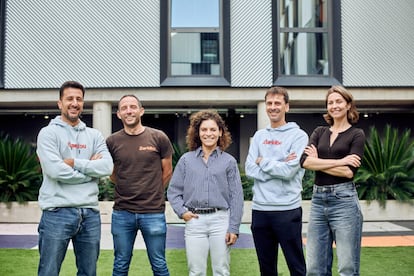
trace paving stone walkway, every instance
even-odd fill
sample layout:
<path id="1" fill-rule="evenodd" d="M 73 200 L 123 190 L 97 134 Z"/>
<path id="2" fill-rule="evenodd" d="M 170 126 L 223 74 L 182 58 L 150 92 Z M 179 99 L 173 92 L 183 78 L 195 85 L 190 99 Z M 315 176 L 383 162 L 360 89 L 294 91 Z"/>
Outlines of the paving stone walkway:
<path id="1" fill-rule="evenodd" d="M 414 246 L 414 221 L 383 221 L 373 222 L 364 222 L 363 231 L 362 246 L 373 247 L 388 246 Z M 15 224 L 0 223 L 0 248 L 14 248 L 37 249 L 38 234 L 37 233 L 37 224 Z M 184 248 L 184 224 L 168 224 L 167 241 L 167 249 L 175 249 Z M 254 245 L 249 224 L 242 224 L 240 230 L 240 236 L 234 248 L 254 248 Z M 101 249 L 113 249 L 112 237 L 110 231 L 110 224 L 102 224 Z M 139 233 L 133 248 L 138 249 L 144 249 L 145 245 L 142 237 Z M 305 246 L 306 242 L 307 223 L 303 223 L 303 235 Z"/>

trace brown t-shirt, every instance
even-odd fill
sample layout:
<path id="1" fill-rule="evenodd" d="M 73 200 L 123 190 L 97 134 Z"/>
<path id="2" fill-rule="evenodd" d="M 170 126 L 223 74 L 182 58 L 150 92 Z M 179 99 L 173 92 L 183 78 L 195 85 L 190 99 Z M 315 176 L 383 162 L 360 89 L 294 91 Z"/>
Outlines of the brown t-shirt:
<path id="1" fill-rule="evenodd" d="M 164 187 L 162 181 L 162 169 L 161 160 L 172 155 L 173 151 L 172 146 L 166 134 L 160 130 L 147 127 L 140 135 L 129 135 L 123 130 L 118 131 L 107 138 L 106 142 L 113 159 L 116 184 L 115 185 L 115 203 L 113 208 L 116 210 L 127 210 L 136 213 L 150 213 L 163 212 L 165 209 L 165 204 Z"/>

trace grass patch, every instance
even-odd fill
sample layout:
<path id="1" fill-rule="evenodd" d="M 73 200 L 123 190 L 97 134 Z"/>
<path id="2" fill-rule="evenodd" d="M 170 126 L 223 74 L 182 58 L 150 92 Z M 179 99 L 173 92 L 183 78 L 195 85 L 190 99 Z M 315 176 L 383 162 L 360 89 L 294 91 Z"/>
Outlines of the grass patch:
<path id="1" fill-rule="evenodd" d="M 414 247 L 362 247 L 361 264 L 361 275 L 367 276 L 396 275 L 414 275 L 414 262 L 411 260 L 414 255 Z M 38 250 L 22 249 L 0 249 L 0 275 L 15 276 L 22 276 L 37 275 L 38 256 Z M 260 274 L 254 249 L 233 249 L 231 252 L 231 275 L 252 276 Z M 186 263 L 185 251 L 182 249 L 171 249 L 166 251 L 169 269 L 172 276 L 177 276 L 188 275 Z M 145 250 L 134 250 L 134 254 L 130 270 L 131 275 L 153 276 L 152 274 Z M 102 250 L 98 262 L 98 276 L 111 275 L 112 271 L 113 257 L 113 250 Z M 76 270 L 73 250 L 68 250 L 60 275 L 65 276 L 71 276 L 76 275 Z M 279 261 L 279 276 L 288 276 L 289 274 L 284 258 L 280 252 Z M 336 271 L 336 258 L 334 261 L 334 271 L 333 275 L 339 275 Z M 208 275 L 212 276 L 210 266 Z"/>

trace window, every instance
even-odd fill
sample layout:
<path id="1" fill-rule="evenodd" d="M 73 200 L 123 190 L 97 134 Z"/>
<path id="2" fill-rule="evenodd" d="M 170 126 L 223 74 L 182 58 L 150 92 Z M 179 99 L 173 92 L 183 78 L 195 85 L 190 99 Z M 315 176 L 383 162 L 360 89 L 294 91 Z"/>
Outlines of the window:
<path id="1" fill-rule="evenodd" d="M 228 58 L 224 58 L 224 54 L 229 48 L 229 44 L 224 35 L 224 31 L 228 28 L 229 22 L 225 22 L 222 15 L 224 11 L 229 12 L 229 9 L 223 5 L 223 0 L 169 0 L 164 2 L 162 7 L 161 41 L 162 45 L 161 64 L 162 64 L 161 81 L 163 86 L 175 85 L 229 86 Z"/>
<path id="2" fill-rule="evenodd" d="M 279 0 L 274 2 L 273 13 L 276 17 L 276 25 L 274 35 L 276 58 L 275 63 L 275 84 L 280 85 L 329 85 L 341 83 L 341 74 L 340 19 L 340 12 L 339 1 L 315 0 Z"/>

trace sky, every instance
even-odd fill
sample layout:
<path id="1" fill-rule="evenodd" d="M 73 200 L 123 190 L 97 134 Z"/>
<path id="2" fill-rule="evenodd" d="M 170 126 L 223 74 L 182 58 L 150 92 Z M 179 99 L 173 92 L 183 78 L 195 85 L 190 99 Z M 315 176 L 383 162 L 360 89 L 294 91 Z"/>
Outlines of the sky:
<path id="1" fill-rule="evenodd" d="M 171 25 L 172 28 L 187 27 L 219 27 L 219 0 L 172 0 L 171 3 L 172 4 Z"/>

